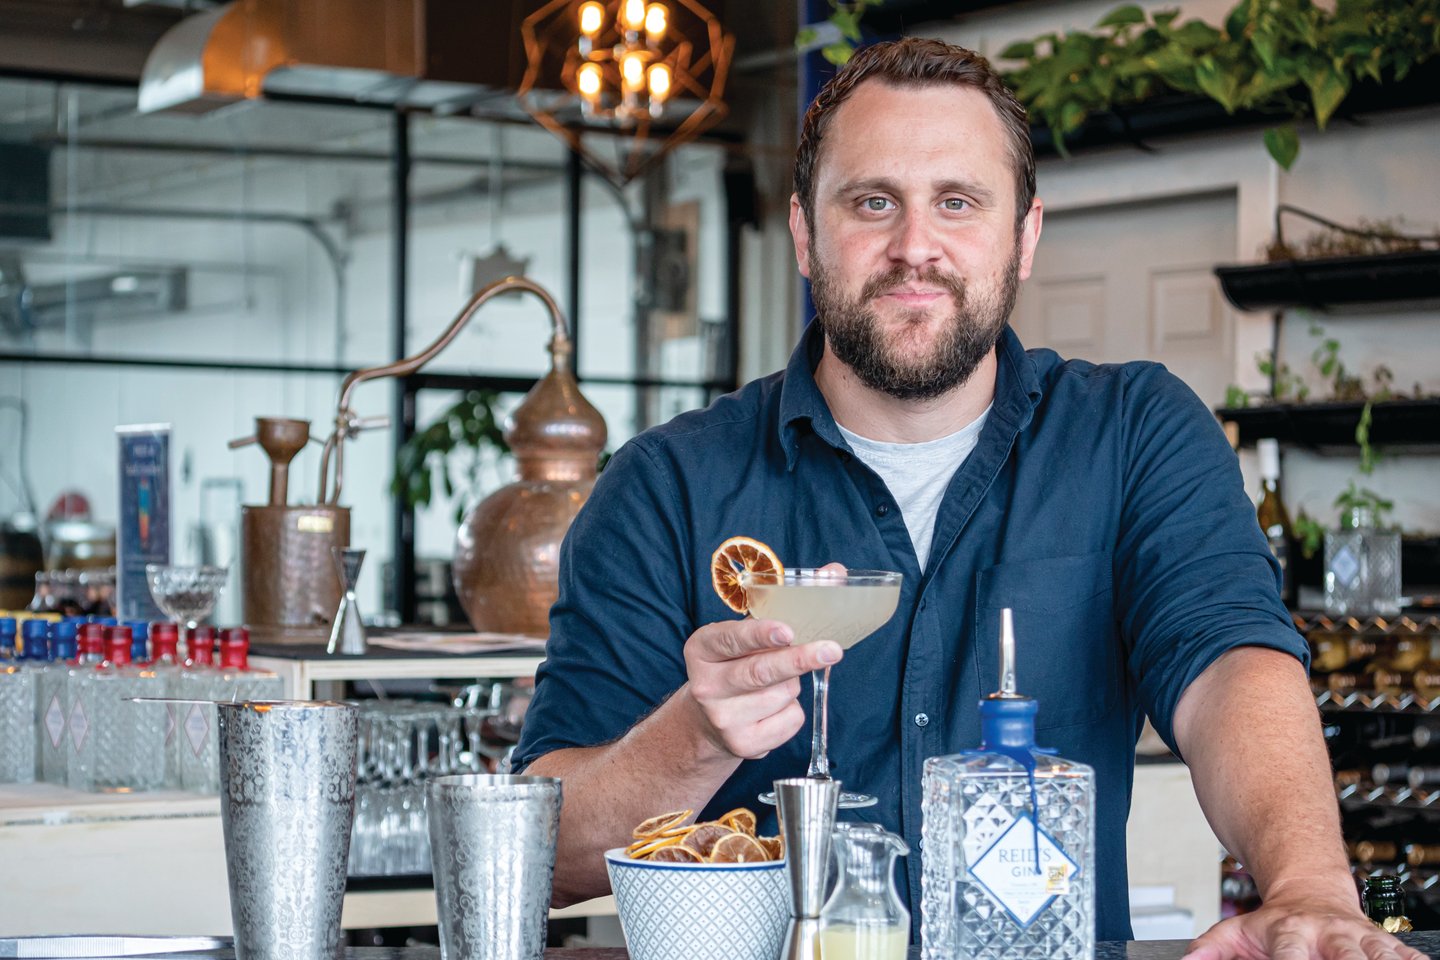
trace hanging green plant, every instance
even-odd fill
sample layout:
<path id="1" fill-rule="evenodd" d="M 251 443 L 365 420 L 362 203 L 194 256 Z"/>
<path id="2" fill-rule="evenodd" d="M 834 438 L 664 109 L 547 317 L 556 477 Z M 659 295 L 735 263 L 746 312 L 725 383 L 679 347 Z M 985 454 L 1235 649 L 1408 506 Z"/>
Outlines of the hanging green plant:
<path id="1" fill-rule="evenodd" d="M 860 22 L 866 8 L 883 6 L 884 0 L 828 0 L 833 12 L 826 20 L 838 31 L 839 37 L 820 47 L 821 55 L 829 62 L 837 66 L 845 64 L 853 55 L 862 38 Z M 800 29 L 796 34 L 795 43 L 797 50 L 807 50 L 819 40 L 820 31 L 811 25 Z"/>
<path id="2" fill-rule="evenodd" d="M 1278 122 L 1263 134 L 1266 148 L 1277 163 L 1289 170 L 1299 153 L 1298 122 L 1311 118 L 1322 130 L 1355 84 L 1364 78 L 1379 83 L 1401 81 L 1413 67 L 1440 54 L 1440 0 L 1338 0 L 1332 12 L 1305 0 L 1240 0 L 1220 28 L 1196 19 L 1178 22 L 1178 9 L 1147 13 L 1137 5 L 1120 6 L 1100 20 L 1094 32 L 1052 33 L 1008 46 L 999 58 L 1023 61 L 1025 65 L 1005 75 L 1034 121 L 1048 127 L 1060 152 L 1065 155 L 1065 136 L 1075 133 L 1091 114 L 1133 105 L 1166 92 L 1207 96 L 1231 114 L 1243 110 L 1273 114 Z"/>

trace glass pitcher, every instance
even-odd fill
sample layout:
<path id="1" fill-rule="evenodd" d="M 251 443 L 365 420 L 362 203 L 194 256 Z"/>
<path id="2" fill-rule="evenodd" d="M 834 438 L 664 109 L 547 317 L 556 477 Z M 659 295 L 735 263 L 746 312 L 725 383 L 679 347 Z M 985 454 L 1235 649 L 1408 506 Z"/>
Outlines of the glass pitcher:
<path id="1" fill-rule="evenodd" d="M 832 836 L 832 845 L 838 873 L 836 887 L 821 912 L 818 960 L 905 960 L 909 939 L 910 915 L 895 890 L 894 869 L 897 857 L 908 854 L 910 849 L 901 838 L 874 824 L 843 823 L 837 825 Z"/>

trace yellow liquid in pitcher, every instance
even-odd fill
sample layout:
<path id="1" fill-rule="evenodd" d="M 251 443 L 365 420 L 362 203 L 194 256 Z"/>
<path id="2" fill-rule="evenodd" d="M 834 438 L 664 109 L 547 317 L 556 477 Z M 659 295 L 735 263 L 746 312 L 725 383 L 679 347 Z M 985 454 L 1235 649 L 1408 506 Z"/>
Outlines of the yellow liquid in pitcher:
<path id="1" fill-rule="evenodd" d="M 905 960 L 908 946 L 908 929 L 887 926 L 883 927 L 871 927 L 847 925 L 827 926 L 820 931 L 817 956 L 816 960 Z"/>

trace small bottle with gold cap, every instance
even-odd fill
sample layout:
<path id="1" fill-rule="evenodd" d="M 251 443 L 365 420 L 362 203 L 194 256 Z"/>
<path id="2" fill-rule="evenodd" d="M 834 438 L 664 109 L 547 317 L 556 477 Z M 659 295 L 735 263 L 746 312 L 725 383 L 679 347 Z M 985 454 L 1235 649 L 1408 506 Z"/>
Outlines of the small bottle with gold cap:
<path id="1" fill-rule="evenodd" d="M 1414 929 L 1409 919 L 1405 915 L 1404 896 L 1399 877 L 1390 875 L 1382 875 L 1365 878 L 1362 895 L 1364 913 L 1378 927 L 1390 933 L 1410 932 Z"/>

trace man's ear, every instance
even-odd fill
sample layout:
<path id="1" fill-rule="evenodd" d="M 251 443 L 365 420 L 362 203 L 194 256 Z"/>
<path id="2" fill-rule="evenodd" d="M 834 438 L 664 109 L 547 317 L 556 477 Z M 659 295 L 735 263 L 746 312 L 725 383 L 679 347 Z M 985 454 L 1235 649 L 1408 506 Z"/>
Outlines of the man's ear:
<path id="1" fill-rule="evenodd" d="M 793 240 L 798 269 L 801 276 L 810 279 L 809 264 L 809 248 L 810 240 L 808 227 L 798 195 L 792 193 L 790 200 L 789 225 Z"/>
<path id="2" fill-rule="evenodd" d="M 1043 216 L 1043 202 L 1037 197 L 1032 200 L 1030 209 L 1020 226 L 1020 260 L 1018 276 L 1021 281 L 1028 279 L 1031 275 L 1034 255 L 1041 232 Z"/>

